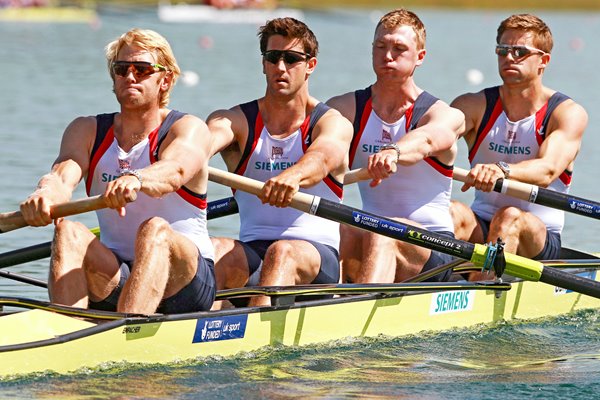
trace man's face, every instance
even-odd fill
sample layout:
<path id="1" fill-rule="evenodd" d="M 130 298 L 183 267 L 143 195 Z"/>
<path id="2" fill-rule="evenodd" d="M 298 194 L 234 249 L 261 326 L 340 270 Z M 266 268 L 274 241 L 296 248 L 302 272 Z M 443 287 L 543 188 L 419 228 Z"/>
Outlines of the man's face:
<path id="1" fill-rule="evenodd" d="M 267 82 L 267 90 L 276 93 L 283 95 L 292 95 L 298 91 L 307 82 L 309 75 L 313 72 L 316 65 L 316 58 L 306 54 L 302 44 L 298 39 L 292 39 L 286 38 L 280 35 L 275 35 L 270 37 L 267 44 L 267 48 L 263 57 L 263 71 L 266 76 Z"/>
<path id="2" fill-rule="evenodd" d="M 170 83 L 167 72 L 157 64 L 156 57 L 152 53 L 134 46 L 129 46 L 125 45 L 119 52 L 116 61 L 119 66 L 118 68 L 113 68 L 114 80 L 114 91 L 119 102 L 124 107 L 134 107 L 146 104 L 158 104 L 161 91 L 167 89 Z M 132 64 L 127 65 L 128 62 Z"/>
<path id="3" fill-rule="evenodd" d="M 529 32 L 511 29 L 503 33 L 496 48 L 496 52 L 498 60 L 498 69 L 501 77 L 505 84 L 510 84 L 527 83 L 536 78 L 542 73 L 549 59 L 550 55 L 536 48 L 533 43 L 533 33 Z"/>
<path id="4" fill-rule="evenodd" d="M 387 29 L 383 26 L 379 26 L 376 30 L 372 47 L 372 58 L 373 68 L 378 78 L 388 77 L 404 79 L 412 75 L 416 67 L 422 64 L 426 51 L 417 49 L 417 35 L 411 26 L 401 25 L 391 29 Z"/>

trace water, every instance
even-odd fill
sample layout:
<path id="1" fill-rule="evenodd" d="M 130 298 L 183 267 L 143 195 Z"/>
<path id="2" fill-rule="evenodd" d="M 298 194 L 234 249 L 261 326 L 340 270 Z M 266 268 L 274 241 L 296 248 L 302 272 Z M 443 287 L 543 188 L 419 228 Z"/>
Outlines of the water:
<path id="1" fill-rule="evenodd" d="M 201 398 L 359 398 L 417 397 L 422 398 L 592 398 L 600 389 L 600 356 L 598 312 L 582 312 L 556 320 L 513 324 L 407 338 L 380 338 L 345 341 L 304 348 L 271 348 L 226 359 L 199 360 L 174 366 L 138 367 L 116 365 L 68 377 L 44 376 L 0 383 L 0 398 Z M 201 77 L 198 86 L 187 86 L 180 81 L 173 91 L 171 107 L 205 118 L 212 110 L 231 106 L 260 96 L 265 92 L 255 26 L 203 24 L 183 25 L 160 23 L 153 10 L 143 9 L 134 12 L 103 14 L 98 25 L 23 24 L 0 23 L 0 54 L 2 61 L 0 83 L 3 93 L 0 133 L 0 211 L 12 211 L 32 191 L 39 177 L 47 171 L 58 151 L 62 132 L 73 117 L 117 110 L 102 52 L 106 43 L 133 26 L 156 29 L 170 40 L 183 71 L 194 71 Z M 493 48 L 497 24 L 509 13 L 486 11 L 417 10 L 428 30 L 428 54 L 416 77 L 419 85 L 448 102 L 460 93 L 498 84 Z M 600 87 L 596 69 L 599 51 L 600 13 L 557 13 L 540 13 L 553 30 L 556 47 L 544 83 L 570 95 L 587 109 L 591 119 L 576 166 L 572 193 L 585 198 L 600 200 L 595 151 L 598 140 L 595 133 L 600 125 L 596 112 L 600 107 L 595 88 Z M 374 81 L 370 61 L 370 46 L 375 22 L 382 13 L 376 10 L 307 13 L 306 20 L 319 38 L 321 52 L 316 73 L 311 78 L 311 94 L 321 99 L 366 86 Z M 589 251 L 598 251 L 594 220 L 568 214 L 564 234 L 565 245 Z M 51 239 L 52 228 L 23 229 L 1 235 L 0 253 Z M 0 294 L 47 299 L 46 291 L 0 278 Z M 235 236 L 239 220 L 234 215 L 209 223 L 212 234 Z M 40 279 L 46 279 L 47 259 L 10 269 Z M 212 200 L 230 195 L 230 190 L 212 184 L 208 192 Z M 483 83 L 472 85 L 465 77 L 470 68 L 483 72 Z M 347 204 L 360 205 L 354 188 L 346 192 Z M 96 224 L 93 213 L 74 217 L 92 227 Z M 472 194 L 455 191 L 455 198 L 469 203 Z M 466 167 L 466 148 L 461 144 L 459 166 Z M 74 197 L 84 197 L 81 188 Z M 222 168 L 220 159 L 211 163 Z"/>

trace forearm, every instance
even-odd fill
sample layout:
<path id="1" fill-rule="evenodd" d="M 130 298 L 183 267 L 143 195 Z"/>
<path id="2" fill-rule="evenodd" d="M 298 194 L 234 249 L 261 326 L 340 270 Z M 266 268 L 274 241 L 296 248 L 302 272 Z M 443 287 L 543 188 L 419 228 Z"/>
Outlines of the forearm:
<path id="1" fill-rule="evenodd" d="M 152 197 L 159 198 L 167 194 L 175 191 L 182 187 L 187 182 L 185 169 L 178 162 L 167 160 L 162 160 L 142 169 L 137 170 L 141 186 L 141 191 Z"/>

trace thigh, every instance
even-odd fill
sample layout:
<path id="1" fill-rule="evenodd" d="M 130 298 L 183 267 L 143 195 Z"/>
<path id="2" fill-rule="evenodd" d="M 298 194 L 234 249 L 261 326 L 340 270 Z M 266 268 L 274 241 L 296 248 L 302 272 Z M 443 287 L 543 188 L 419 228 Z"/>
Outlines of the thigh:
<path id="1" fill-rule="evenodd" d="M 340 273 L 339 254 L 335 248 L 317 242 L 309 241 L 310 244 L 315 247 L 320 257 L 320 266 L 318 274 L 314 280 L 310 283 L 318 284 L 335 283 L 339 283 Z"/>
<path id="2" fill-rule="evenodd" d="M 197 262 L 196 274 L 190 282 L 173 296 L 163 299 L 158 308 L 158 312 L 169 314 L 202 311 L 209 311 L 215 299 L 216 291 L 216 285 L 213 260 L 205 259 L 199 254 Z"/>
<path id="3" fill-rule="evenodd" d="M 540 253 L 533 258 L 536 260 L 549 260 L 558 259 L 560 254 L 560 250 L 562 245 L 561 240 L 561 236 L 559 233 L 555 232 L 546 231 L 546 238 L 544 247 Z"/>

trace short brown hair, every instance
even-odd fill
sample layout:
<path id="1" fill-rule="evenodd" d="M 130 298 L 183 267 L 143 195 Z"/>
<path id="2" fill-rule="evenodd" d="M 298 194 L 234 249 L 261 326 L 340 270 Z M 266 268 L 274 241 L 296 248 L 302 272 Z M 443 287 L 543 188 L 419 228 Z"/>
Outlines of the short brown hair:
<path id="1" fill-rule="evenodd" d="M 181 72 L 169 43 L 165 38 L 156 32 L 151 30 L 145 30 L 134 28 L 122 35 L 117 39 L 108 44 L 105 51 L 110 75 L 114 82 L 115 77 L 112 68 L 112 63 L 117 60 L 119 51 L 125 46 L 135 46 L 145 50 L 155 55 L 157 59 L 156 62 L 164 67 L 173 74 L 172 82 L 168 90 L 161 93 L 160 102 L 160 107 L 165 107 L 169 102 L 169 95 L 170 91 L 175 84 Z"/>
<path id="2" fill-rule="evenodd" d="M 318 42 L 314 34 L 305 23 L 290 17 L 278 18 L 270 20 L 264 25 L 260 27 L 258 35 L 260 39 L 260 49 L 263 54 L 267 49 L 268 41 L 271 36 L 280 35 L 287 38 L 300 40 L 306 53 L 313 57 L 316 57 L 318 52 Z"/>
<path id="3" fill-rule="evenodd" d="M 426 40 L 426 30 L 424 24 L 416 14 L 404 8 L 400 8 L 391 11 L 384 15 L 377 24 L 375 31 L 381 26 L 388 30 L 393 30 L 399 26 L 404 25 L 412 27 L 417 36 L 416 41 L 418 50 L 421 50 L 425 48 Z"/>
<path id="4" fill-rule="evenodd" d="M 501 36 L 508 30 L 519 30 L 533 33 L 533 45 L 537 48 L 547 53 L 551 53 L 553 46 L 553 39 L 550 29 L 543 20 L 536 16 L 531 14 L 514 14 L 502 21 L 498 28 L 496 41 L 499 45 Z"/>

